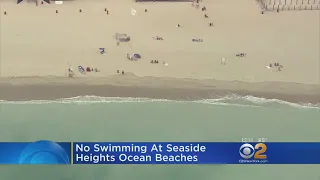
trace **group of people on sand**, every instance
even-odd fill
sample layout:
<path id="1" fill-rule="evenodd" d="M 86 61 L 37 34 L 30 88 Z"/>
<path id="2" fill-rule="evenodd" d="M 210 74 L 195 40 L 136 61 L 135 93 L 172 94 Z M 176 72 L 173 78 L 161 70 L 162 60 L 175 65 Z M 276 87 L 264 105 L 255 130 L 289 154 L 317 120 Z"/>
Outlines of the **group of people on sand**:
<path id="1" fill-rule="evenodd" d="M 245 57 L 246 55 L 246 53 L 240 53 L 236 54 L 236 57 Z"/>
<path id="2" fill-rule="evenodd" d="M 86 70 L 88 72 L 101 72 L 96 68 L 87 67 Z"/>
<path id="3" fill-rule="evenodd" d="M 192 6 L 196 6 L 194 7 L 199 8 L 200 4 L 199 6 L 199 0 L 194 1 L 192 2 Z M 201 12 L 202 10 L 204 13 L 207 9 L 206 6 L 204 6 L 201 8 Z M 213 27 L 214 26 L 212 22 L 210 22 L 209 25 L 209 27 Z M 205 13 L 204 16 L 204 18 L 209 18 L 209 16 Z"/>
<path id="4" fill-rule="evenodd" d="M 109 14 L 109 11 L 106 7 L 105 10 L 106 14 Z"/>
<path id="5" fill-rule="evenodd" d="M 122 69 L 121 73 L 123 76 L 125 74 L 123 70 Z M 120 74 L 120 70 L 117 70 L 117 74 Z"/>
<path id="6" fill-rule="evenodd" d="M 160 62 L 157 60 L 151 60 L 150 63 L 154 64 L 158 64 Z"/>
<path id="7" fill-rule="evenodd" d="M 155 40 L 164 40 L 162 37 L 156 36 L 152 38 Z"/>
<path id="8" fill-rule="evenodd" d="M 97 68 L 93 68 L 89 67 L 84 68 L 83 66 L 78 66 L 78 69 L 81 74 L 86 74 L 88 72 L 99 72 L 101 71 Z M 71 66 L 70 62 L 69 64 L 68 73 L 68 77 L 72 78 L 72 76 L 73 78 L 75 74 L 72 67 Z"/>
<path id="9" fill-rule="evenodd" d="M 269 65 L 270 68 L 274 67 L 278 69 L 278 71 L 281 71 L 283 67 L 283 65 L 281 65 L 277 62 L 273 64 L 271 62 Z"/>

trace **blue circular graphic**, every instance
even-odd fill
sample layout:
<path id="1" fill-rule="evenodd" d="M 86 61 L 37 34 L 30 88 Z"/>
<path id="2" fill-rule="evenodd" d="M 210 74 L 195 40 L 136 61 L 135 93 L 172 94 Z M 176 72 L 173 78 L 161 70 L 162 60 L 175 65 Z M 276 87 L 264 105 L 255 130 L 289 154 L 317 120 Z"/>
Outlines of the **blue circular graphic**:
<path id="1" fill-rule="evenodd" d="M 22 164 L 68 164 L 70 163 L 68 155 L 64 149 L 58 144 L 54 142 L 45 140 L 41 140 L 43 141 L 37 141 L 33 143 L 32 143 L 25 148 L 20 155 L 19 159 L 19 163 Z"/>

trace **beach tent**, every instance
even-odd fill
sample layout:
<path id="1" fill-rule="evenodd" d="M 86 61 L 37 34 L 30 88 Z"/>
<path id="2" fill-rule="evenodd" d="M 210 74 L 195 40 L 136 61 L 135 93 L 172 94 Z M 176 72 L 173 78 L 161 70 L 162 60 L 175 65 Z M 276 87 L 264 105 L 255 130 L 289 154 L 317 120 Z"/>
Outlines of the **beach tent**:
<path id="1" fill-rule="evenodd" d="M 17 4 L 21 3 L 23 0 L 17 0 Z M 42 1 L 46 2 L 50 4 L 50 0 L 44 0 Z M 33 0 L 37 3 L 38 0 Z"/>
<path id="2" fill-rule="evenodd" d="M 126 42 L 130 41 L 130 37 L 126 34 L 123 34 L 117 33 L 116 32 L 115 37 L 119 42 Z"/>

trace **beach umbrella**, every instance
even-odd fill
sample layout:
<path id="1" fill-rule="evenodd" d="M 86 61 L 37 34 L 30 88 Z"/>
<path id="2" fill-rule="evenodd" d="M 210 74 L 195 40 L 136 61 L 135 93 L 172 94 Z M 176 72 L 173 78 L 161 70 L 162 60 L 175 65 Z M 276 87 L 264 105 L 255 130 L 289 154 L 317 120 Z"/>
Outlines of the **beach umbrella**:
<path id="1" fill-rule="evenodd" d="M 78 66 L 78 69 L 80 73 L 85 74 L 86 71 L 85 70 L 82 66 Z"/>
<path id="2" fill-rule="evenodd" d="M 136 15 L 137 13 L 137 11 L 136 10 L 131 8 L 131 15 Z"/>
<path id="3" fill-rule="evenodd" d="M 105 53 L 105 48 L 99 48 L 100 53 L 103 54 Z"/>
<path id="4" fill-rule="evenodd" d="M 141 55 L 139 54 L 134 54 L 133 57 L 137 59 L 141 59 Z"/>

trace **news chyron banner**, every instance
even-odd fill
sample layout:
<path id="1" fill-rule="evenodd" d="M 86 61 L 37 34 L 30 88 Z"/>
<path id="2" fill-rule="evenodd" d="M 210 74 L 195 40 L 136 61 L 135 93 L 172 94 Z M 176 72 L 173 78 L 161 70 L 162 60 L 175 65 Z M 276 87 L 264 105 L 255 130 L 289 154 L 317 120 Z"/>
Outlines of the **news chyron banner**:
<path id="1" fill-rule="evenodd" d="M 119 142 L 55 142 L 44 140 L 33 142 L 0 142 L 0 164 L 57 164 L 61 165 L 82 164 L 320 164 L 320 143 L 316 142 L 312 143 L 276 143 L 272 142 L 264 143 L 214 142 Z"/>

